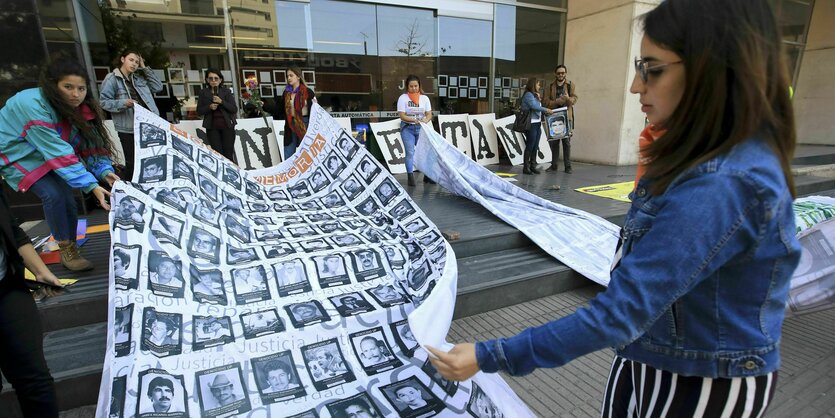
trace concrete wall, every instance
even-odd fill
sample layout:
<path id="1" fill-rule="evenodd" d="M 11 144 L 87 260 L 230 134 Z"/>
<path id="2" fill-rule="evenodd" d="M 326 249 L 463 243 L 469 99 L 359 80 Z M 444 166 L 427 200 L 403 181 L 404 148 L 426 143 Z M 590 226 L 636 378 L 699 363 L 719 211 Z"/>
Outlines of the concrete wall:
<path id="1" fill-rule="evenodd" d="M 634 57 L 640 55 L 641 34 L 637 29 L 636 17 L 658 5 L 659 0 L 638 1 L 630 0 L 601 0 L 592 2 L 581 0 L 569 0 L 566 34 L 565 63 L 568 68 L 568 78 L 577 85 L 578 102 L 575 106 L 575 133 L 572 150 L 572 158 L 581 161 L 615 165 L 637 164 L 638 136 L 644 125 L 644 119 L 637 97 L 628 92 L 634 73 L 632 62 Z"/>
<path id="2" fill-rule="evenodd" d="M 835 0 L 819 0 L 815 2 L 807 38 L 807 43 L 800 66 L 794 99 L 799 143 L 816 144 L 835 145 L 835 76 L 835 7 Z"/>

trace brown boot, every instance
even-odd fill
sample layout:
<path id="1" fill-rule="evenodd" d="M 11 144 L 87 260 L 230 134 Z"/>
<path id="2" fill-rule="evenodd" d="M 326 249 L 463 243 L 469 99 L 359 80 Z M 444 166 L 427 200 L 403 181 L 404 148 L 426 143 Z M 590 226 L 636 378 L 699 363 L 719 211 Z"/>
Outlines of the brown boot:
<path id="1" fill-rule="evenodd" d="M 68 240 L 64 241 L 58 241 L 59 247 L 61 262 L 64 267 L 72 271 L 84 271 L 93 269 L 93 264 L 89 261 L 82 257 L 75 241 L 73 240 Z"/>

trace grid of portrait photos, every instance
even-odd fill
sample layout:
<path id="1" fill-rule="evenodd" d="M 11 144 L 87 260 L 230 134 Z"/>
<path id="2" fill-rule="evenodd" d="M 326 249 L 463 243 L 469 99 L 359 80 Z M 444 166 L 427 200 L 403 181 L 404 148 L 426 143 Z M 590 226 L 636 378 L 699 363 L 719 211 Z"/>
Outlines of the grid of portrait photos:
<path id="1" fill-rule="evenodd" d="M 445 277 L 445 267 L 451 251 L 438 230 L 380 164 L 332 119 L 317 108 L 298 158 L 308 158 L 308 169 L 285 184 L 265 186 L 207 147 L 138 108 L 138 183 L 118 183 L 113 191 L 112 252 L 109 347 L 103 378 L 99 415 L 124 417 L 193 416 L 217 417 L 242 416 L 267 408 L 272 416 L 389 416 L 418 417 L 457 415 L 466 410 L 475 416 L 495 402 L 474 384 L 445 381 L 433 368 L 413 335 L 406 317 L 423 304 Z M 293 158 L 272 169 L 278 171 L 296 168 Z"/>

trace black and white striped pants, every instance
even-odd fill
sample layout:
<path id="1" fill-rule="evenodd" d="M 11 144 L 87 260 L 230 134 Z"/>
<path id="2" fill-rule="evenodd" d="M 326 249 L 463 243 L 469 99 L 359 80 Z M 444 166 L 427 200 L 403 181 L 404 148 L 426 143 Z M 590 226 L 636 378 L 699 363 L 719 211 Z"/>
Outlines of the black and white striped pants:
<path id="1" fill-rule="evenodd" d="M 708 417 L 725 418 L 748 417 L 762 417 L 774 394 L 777 381 L 777 372 L 755 377 L 725 378 L 708 378 L 693 376 L 683 376 L 670 372 L 656 369 L 650 366 L 615 356 L 610 372 L 605 392 L 601 413 L 601 418 L 644 417 Z"/>

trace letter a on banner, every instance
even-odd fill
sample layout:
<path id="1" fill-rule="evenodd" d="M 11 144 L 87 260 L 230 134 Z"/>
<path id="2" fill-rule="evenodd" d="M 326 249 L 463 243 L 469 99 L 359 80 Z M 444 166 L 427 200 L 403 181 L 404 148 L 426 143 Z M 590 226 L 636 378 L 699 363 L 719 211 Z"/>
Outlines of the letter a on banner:
<path id="1" fill-rule="evenodd" d="M 513 165 L 519 165 L 523 164 L 524 138 L 522 134 L 514 131 L 511 129 L 515 119 L 514 115 L 493 121 L 496 133 L 510 160 Z M 543 161 L 544 159 L 541 155 L 537 157 Z"/>
<path id="2" fill-rule="evenodd" d="M 474 158 L 480 165 L 499 164 L 498 147 L 498 141 L 494 125 L 495 116 L 492 114 L 470 115 L 468 118 L 473 149 L 475 150 Z"/>
<path id="3" fill-rule="evenodd" d="M 400 131 L 400 119 L 395 119 L 386 122 L 376 123 L 371 123 L 370 127 L 377 141 L 386 163 L 391 173 L 396 174 L 406 172 L 405 161 L 405 150 Z"/>
<path id="4" fill-rule="evenodd" d="M 472 157 L 472 150 L 469 133 L 468 114 L 457 114 L 455 115 L 438 115 L 438 121 L 441 135 L 445 138 L 445 140 L 454 146 L 460 151 L 466 155 Z"/>

